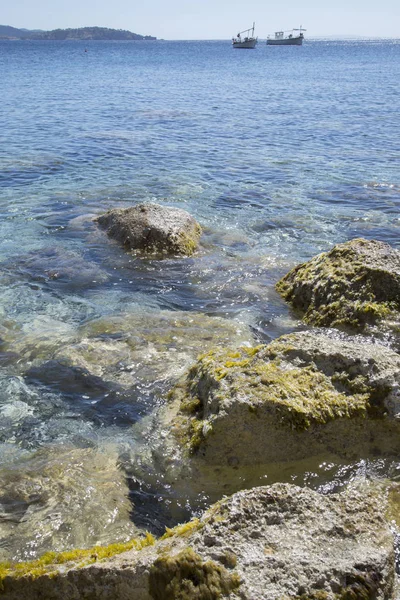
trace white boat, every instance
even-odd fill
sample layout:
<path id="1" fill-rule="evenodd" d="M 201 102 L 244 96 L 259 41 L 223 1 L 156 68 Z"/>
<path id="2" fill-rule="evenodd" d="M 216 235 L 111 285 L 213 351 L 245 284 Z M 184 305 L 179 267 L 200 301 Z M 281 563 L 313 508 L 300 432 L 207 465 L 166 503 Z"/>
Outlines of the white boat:
<path id="1" fill-rule="evenodd" d="M 254 36 L 255 23 L 253 23 L 253 27 L 238 33 L 237 36 L 232 38 L 232 47 L 237 48 L 254 49 L 258 41 L 258 38 Z M 242 34 L 245 34 L 243 38 Z M 251 31 L 251 36 L 250 34 Z"/>
<path id="2" fill-rule="evenodd" d="M 266 45 L 302 45 L 304 37 L 303 33 L 304 30 L 301 25 L 300 28 L 287 31 L 281 31 L 275 32 L 274 38 L 267 37 Z M 298 31 L 300 33 L 294 33 Z"/>

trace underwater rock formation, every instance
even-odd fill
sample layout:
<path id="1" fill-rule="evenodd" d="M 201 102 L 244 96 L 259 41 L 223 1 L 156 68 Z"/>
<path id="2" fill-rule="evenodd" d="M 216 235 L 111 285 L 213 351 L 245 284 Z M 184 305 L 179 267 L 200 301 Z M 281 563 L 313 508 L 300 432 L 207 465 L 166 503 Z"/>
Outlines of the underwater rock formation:
<path id="1" fill-rule="evenodd" d="M 393 455 L 400 451 L 400 356 L 385 346 L 333 332 L 313 331 L 286 335 L 265 346 L 232 350 L 221 349 L 207 352 L 191 368 L 186 376 L 169 392 L 169 401 L 160 416 L 161 422 L 172 424 L 172 431 L 165 440 L 170 446 L 169 451 L 163 450 L 164 457 L 176 453 L 174 445 L 180 448 L 183 461 L 191 460 L 190 456 L 211 465 L 252 465 L 295 460 L 330 452 L 338 456 L 351 459 L 371 455 Z"/>
<path id="2" fill-rule="evenodd" d="M 89 448 L 73 448 L 65 442 L 63 447 L 50 446 L 39 450 L 30 457 L 22 458 L 19 464 L 0 469 L 1 488 L 0 493 L 1 518 L 0 523 L 0 561 L 14 557 L 24 560 L 49 550 L 71 548 L 85 544 L 104 543 L 109 539 L 124 540 L 141 533 L 141 529 L 135 526 L 131 517 L 133 507 L 128 495 L 128 490 L 124 475 L 118 464 L 118 449 L 115 444 L 104 444 L 96 450 Z"/>
<path id="3" fill-rule="evenodd" d="M 124 209 L 113 209 L 96 219 L 100 226 L 105 229 L 109 236 L 122 243 L 127 250 L 139 250 L 148 253 L 159 253 L 169 255 L 191 256 L 197 249 L 201 233 L 201 229 L 199 225 L 191 215 L 182 209 L 147 203 Z"/>
<path id="4" fill-rule="evenodd" d="M 351 599 L 384 600 L 394 599 L 394 559 L 393 540 L 385 515 L 385 496 L 379 488 L 364 484 L 354 485 L 344 493 L 327 496 L 288 484 L 277 484 L 239 492 L 216 503 L 199 518 L 170 530 L 157 542 L 150 536 L 130 543 L 60 554 L 48 553 L 41 560 L 16 566 L 3 564 L 0 571 L 2 587 L 1 597 L 5 600 L 74 599 L 94 598 L 101 600 L 217 600 L 221 598 L 248 600 L 276 600 L 280 598 L 296 600 L 347 600 Z"/>
<path id="5" fill-rule="evenodd" d="M 106 382 L 112 382 L 127 388 L 139 382 L 146 383 L 161 380 L 175 380 L 184 373 L 200 353 L 217 345 L 252 344 L 254 339 L 249 327 L 243 323 L 218 317 L 209 317 L 199 312 L 160 310 L 145 310 L 140 309 L 130 312 L 116 313 L 89 320 L 79 327 L 40 315 L 22 328 L 11 322 L 0 322 L 1 351 L 16 354 L 15 372 L 24 374 L 33 367 L 39 368 L 49 361 L 56 361 L 65 367 L 83 369 L 92 376 L 101 378 Z"/>
<path id="6" fill-rule="evenodd" d="M 235 321 L 216 317 L 209 317 L 201 313 L 163 310 L 165 311 L 139 311 L 135 313 L 114 314 L 90 321 L 78 330 L 79 340 L 76 344 L 66 344 L 54 354 L 54 358 L 65 364 L 80 367 L 92 374 L 127 387 L 139 382 L 153 382 L 157 380 L 176 380 L 193 362 L 199 353 L 216 345 L 236 343 L 249 344 L 253 339 L 248 327 Z"/>
<path id="7" fill-rule="evenodd" d="M 373 325 L 382 321 L 400 320 L 400 252 L 382 241 L 354 239 L 348 242 L 336 245 L 331 251 L 318 255 L 306 263 L 298 265 L 280 280 L 276 286 L 277 291 L 295 308 L 304 314 L 304 321 L 311 325 L 322 326 L 347 327 L 360 330 L 367 325 Z"/>

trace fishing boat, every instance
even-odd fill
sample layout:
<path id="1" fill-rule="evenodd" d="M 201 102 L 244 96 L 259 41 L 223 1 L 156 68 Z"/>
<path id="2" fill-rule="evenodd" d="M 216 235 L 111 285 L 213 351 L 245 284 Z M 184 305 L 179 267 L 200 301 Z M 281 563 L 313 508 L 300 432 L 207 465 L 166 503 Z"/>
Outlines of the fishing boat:
<path id="1" fill-rule="evenodd" d="M 238 33 L 237 36 L 232 38 L 232 47 L 237 48 L 254 49 L 257 43 L 258 38 L 254 36 L 255 23 L 253 23 L 253 27 Z M 244 37 L 241 35 L 244 34 Z M 251 36 L 250 34 L 251 31 Z"/>
<path id="2" fill-rule="evenodd" d="M 301 25 L 300 28 L 294 29 L 287 31 L 281 31 L 275 32 L 274 38 L 268 37 L 266 43 L 268 45 L 302 45 L 304 37 L 303 33 L 304 30 Z"/>

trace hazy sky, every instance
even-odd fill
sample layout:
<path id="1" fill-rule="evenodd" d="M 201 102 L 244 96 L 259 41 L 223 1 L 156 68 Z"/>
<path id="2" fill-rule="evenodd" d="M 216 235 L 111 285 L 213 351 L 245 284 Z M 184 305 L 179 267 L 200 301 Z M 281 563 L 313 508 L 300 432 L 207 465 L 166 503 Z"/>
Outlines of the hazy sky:
<path id="1" fill-rule="evenodd" d="M 353 35 L 373 37 L 391 37 L 400 38 L 400 0 L 289 0 L 274 2 L 262 0 L 74 0 L 1 0 L 0 24 L 18 27 L 48 29 L 95 25 L 126 29 L 142 34 L 148 34 L 167 39 L 228 39 L 239 30 L 249 27 L 256 21 L 256 32 L 261 38 L 278 29 L 290 29 L 301 24 L 306 28 L 308 37 L 339 35 Z"/>

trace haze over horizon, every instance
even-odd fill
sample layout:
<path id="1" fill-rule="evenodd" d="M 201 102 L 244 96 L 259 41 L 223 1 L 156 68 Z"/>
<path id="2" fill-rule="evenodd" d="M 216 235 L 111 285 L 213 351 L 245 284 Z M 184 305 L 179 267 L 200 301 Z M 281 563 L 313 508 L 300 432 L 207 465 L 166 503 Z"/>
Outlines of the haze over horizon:
<path id="1" fill-rule="evenodd" d="M 238 31 L 250 27 L 256 21 L 256 34 L 261 38 L 279 29 L 289 29 L 303 25 L 307 30 L 308 37 L 343 36 L 400 38 L 400 3 L 396 0 L 352 0 L 351 4 L 346 0 L 337 0 L 333 5 L 323 6 L 316 0 L 305 0 L 301 3 L 294 0 L 287 0 L 284 4 L 268 6 L 260 0 L 250 0 L 245 4 L 232 0 L 170 0 L 167 4 L 161 0 L 150 0 L 145 4 L 135 4 L 127 0 L 87 0 L 83 3 L 79 0 L 15 0 L 2 8 L 1 16 L 2 24 L 20 28 L 45 30 L 97 26 L 128 30 L 144 35 L 151 35 L 168 40 L 213 39 L 228 39 Z"/>

